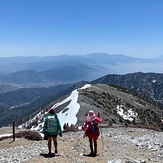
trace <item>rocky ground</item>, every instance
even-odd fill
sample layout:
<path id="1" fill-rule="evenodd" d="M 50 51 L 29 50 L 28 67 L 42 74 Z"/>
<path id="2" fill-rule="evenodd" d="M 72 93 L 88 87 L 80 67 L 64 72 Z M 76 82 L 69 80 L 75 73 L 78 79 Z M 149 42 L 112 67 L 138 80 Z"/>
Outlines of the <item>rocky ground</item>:
<path id="1" fill-rule="evenodd" d="M 47 140 L 39 141 L 35 141 L 27 140 L 23 138 L 18 138 L 14 141 L 10 138 L 0 141 L 0 162 L 3 163 L 23 163 L 21 162 L 28 163 L 52 163 L 56 162 L 69 163 L 122 163 L 163 163 L 163 132 L 158 132 L 150 130 L 143 129 L 129 128 L 101 128 L 101 134 L 98 140 L 98 155 L 95 157 L 91 157 L 83 156 L 83 154 L 87 154 L 90 152 L 89 149 L 88 139 L 83 137 L 83 131 L 75 132 L 63 133 L 63 137 L 58 137 L 58 148 L 59 154 L 50 157 L 47 155 L 48 151 L 47 146 Z M 5 133 L 1 128 L 0 132 L 4 134 Z"/>

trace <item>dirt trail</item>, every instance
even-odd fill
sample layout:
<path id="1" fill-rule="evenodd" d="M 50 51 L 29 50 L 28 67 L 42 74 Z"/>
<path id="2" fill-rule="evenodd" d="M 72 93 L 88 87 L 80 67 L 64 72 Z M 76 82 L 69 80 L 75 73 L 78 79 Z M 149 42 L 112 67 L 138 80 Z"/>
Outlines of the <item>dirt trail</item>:
<path id="1" fill-rule="evenodd" d="M 100 136 L 98 140 L 98 154 L 96 157 L 92 157 L 82 156 L 82 154 L 90 154 L 88 138 L 83 138 L 83 131 L 75 132 L 63 133 L 63 137 L 58 137 L 58 149 L 59 153 L 54 157 L 48 157 L 47 152 L 48 154 L 47 142 L 46 140 L 40 141 L 32 141 L 21 138 L 17 139 L 11 143 L 12 139 L 7 139 L 0 142 L 0 152 L 1 158 L 0 162 L 4 163 L 6 159 L 9 162 L 19 162 L 34 163 L 32 162 L 39 163 L 53 163 L 57 162 L 66 163 L 111 163 L 144 163 L 142 162 L 151 163 L 162 163 L 163 161 L 162 149 L 155 151 L 139 148 L 138 145 L 129 142 L 134 139 L 136 140 L 146 134 L 150 136 L 151 133 L 152 139 L 155 132 L 151 131 L 135 129 L 131 133 L 130 129 L 103 129 L 102 132 L 102 137 Z M 163 134 L 161 132 L 160 141 L 161 143 Z M 125 140 L 121 139 L 125 137 Z M 159 158 L 158 155 L 162 155 Z M 143 144 L 146 146 L 148 144 Z M 54 151 L 54 146 L 52 151 Z"/>

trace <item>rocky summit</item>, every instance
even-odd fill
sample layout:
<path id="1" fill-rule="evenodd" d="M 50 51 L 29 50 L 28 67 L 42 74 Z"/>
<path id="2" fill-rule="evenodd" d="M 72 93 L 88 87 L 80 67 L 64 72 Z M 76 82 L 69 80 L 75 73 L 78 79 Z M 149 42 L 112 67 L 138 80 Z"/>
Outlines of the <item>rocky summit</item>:
<path id="1" fill-rule="evenodd" d="M 34 163 L 52 163 L 56 162 L 69 163 L 127 163 L 163 163 L 163 132 L 160 132 L 147 129 L 134 128 L 124 127 L 118 128 L 100 128 L 100 136 L 98 140 L 98 149 L 97 156 L 93 157 L 88 157 L 83 155 L 89 153 L 89 147 L 88 138 L 83 138 L 83 131 L 63 133 L 63 137 L 58 137 L 58 154 L 56 155 L 48 156 L 47 140 L 35 141 L 29 140 L 22 138 L 18 138 L 14 141 L 10 138 L 0 141 L 0 162 L 3 163 Z M 8 129 L 4 132 L 2 127 L 1 129 L 0 129 L 1 133 L 9 133 L 12 132 L 12 129 Z"/>

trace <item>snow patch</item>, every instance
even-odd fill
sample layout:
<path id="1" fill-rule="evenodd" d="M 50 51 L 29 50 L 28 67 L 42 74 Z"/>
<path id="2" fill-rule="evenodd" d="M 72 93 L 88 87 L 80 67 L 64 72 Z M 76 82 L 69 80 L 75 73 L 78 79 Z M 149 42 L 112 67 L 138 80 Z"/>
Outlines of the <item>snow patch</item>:
<path id="1" fill-rule="evenodd" d="M 133 121 L 138 115 L 139 114 L 135 112 L 130 108 L 126 108 L 122 105 L 117 105 L 117 112 L 122 118 L 126 120 Z"/>
<path id="2" fill-rule="evenodd" d="M 81 88 L 79 88 L 79 90 L 84 89 L 91 87 L 91 84 L 86 84 Z"/>
<path id="3" fill-rule="evenodd" d="M 152 83 L 156 83 L 158 81 L 156 80 L 152 80 Z"/>
<path id="4" fill-rule="evenodd" d="M 2 134 L 1 136 L 0 134 L 0 138 L 2 137 L 6 137 L 14 135 L 12 134 Z"/>
<path id="5" fill-rule="evenodd" d="M 62 105 L 67 102 L 70 101 L 69 105 L 64 108 L 57 114 L 61 124 L 62 128 L 65 123 L 69 123 L 71 126 L 71 124 L 75 125 L 77 122 L 77 118 L 76 116 L 80 108 L 80 106 L 78 102 L 78 94 L 79 94 L 78 90 L 85 89 L 92 86 L 90 85 L 92 84 L 85 84 L 84 86 L 71 92 L 70 96 L 68 97 L 64 100 L 60 102 L 59 102 L 52 106 L 53 107 L 55 108 L 61 105 Z M 29 125 L 35 122 L 39 122 L 37 123 L 31 127 L 31 130 L 34 130 L 41 131 L 44 124 L 45 117 L 47 113 L 48 112 L 43 113 L 41 110 L 36 116 L 25 123 L 19 126 L 18 128 L 25 128 Z"/>
<path id="6" fill-rule="evenodd" d="M 64 108 L 62 108 L 64 109 L 57 114 L 60 121 L 62 128 L 64 124 L 67 123 L 71 125 L 71 124 L 75 125 L 77 122 L 77 118 L 76 116 L 80 108 L 80 106 L 78 102 L 77 104 L 78 98 L 78 94 L 79 94 L 78 90 L 85 89 L 91 86 L 91 84 L 85 84 L 81 89 L 80 87 L 77 91 L 77 89 L 72 92 L 71 95 L 61 102 L 54 105 L 53 107 L 57 107 L 69 101 L 70 101 L 69 105 Z M 66 108 L 68 108 L 67 111 L 63 112 Z"/>

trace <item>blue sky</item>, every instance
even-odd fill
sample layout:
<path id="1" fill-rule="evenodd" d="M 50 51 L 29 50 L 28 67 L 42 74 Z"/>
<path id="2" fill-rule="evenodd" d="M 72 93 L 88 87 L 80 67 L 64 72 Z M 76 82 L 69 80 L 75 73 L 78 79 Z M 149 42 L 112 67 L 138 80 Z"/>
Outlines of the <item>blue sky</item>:
<path id="1" fill-rule="evenodd" d="M 163 0 L 0 0 L 0 57 L 5 56 L 48 56 L 64 54 L 78 55 L 79 54 L 86 54 L 98 52 L 103 52 L 111 54 L 122 54 L 134 57 L 149 58 L 155 57 L 163 55 Z"/>

